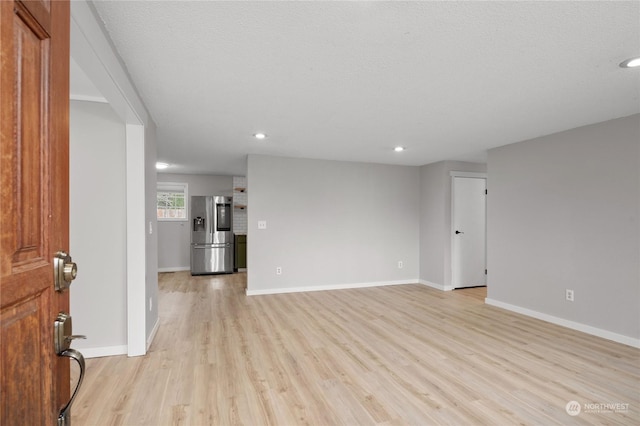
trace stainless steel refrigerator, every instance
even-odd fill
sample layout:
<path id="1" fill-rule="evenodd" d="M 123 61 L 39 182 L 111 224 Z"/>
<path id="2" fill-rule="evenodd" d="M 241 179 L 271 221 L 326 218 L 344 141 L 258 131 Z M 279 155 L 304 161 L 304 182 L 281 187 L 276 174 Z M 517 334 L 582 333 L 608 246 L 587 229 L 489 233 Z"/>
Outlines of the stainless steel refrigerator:
<path id="1" fill-rule="evenodd" d="M 226 273 L 233 273 L 234 245 L 232 227 L 232 197 L 222 196 L 192 196 L 190 205 L 191 227 L 191 274 L 196 275 Z"/>

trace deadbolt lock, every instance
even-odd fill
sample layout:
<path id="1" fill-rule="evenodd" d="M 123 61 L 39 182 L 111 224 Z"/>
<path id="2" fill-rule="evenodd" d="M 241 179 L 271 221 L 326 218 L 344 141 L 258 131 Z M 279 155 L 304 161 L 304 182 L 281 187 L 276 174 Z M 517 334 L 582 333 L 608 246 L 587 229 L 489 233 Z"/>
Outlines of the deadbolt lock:
<path id="1" fill-rule="evenodd" d="M 55 290 L 60 292 L 66 290 L 70 285 L 72 281 L 76 278 L 77 272 L 77 265 L 72 260 L 71 256 L 67 253 L 63 251 L 58 251 L 54 258 L 54 278 Z"/>

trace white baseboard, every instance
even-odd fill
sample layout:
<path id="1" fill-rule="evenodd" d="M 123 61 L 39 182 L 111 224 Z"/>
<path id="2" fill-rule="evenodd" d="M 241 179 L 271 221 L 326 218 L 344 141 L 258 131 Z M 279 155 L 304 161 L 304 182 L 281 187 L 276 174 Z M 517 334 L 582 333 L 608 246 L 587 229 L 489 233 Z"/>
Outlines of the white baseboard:
<path id="1" fill-rule="evenodd" d="M 121 355 L 126 355 L 128 351 L 127 345 L 121 345 L 117 346 L 102 347 L 90 348 L 80 348 L 78 349 L 83 355 L 86 359 L 90 358 L 94 358 L 110 356 Z"/>
<path id="2" fill-rule="evenodd" d="M 103 347 L 87 348 L 77 348 L 83 355 L 85 359 L 121 355 L 128 355 L 128 349 L 127 345 L 120 345 L 116 346 Z M 155 324 L 146 343 L 147 352 L 156 335 L 158 331 L 160 322 L 158 318 Z"/>
<path id="3" fill-rule="evenodd" d="M 190 270 L 190 266 L 179 266 L 175 267 L 172 267 L 158 268 L 158 272 L 160 273 L 167 272 L 171 272 L 188 271 Z"/>
<path id="4" fill-rule="evenodd" d="M 430 287 L 444 291 L 450 291 L 454 289 L 454 287 L 450 286 L 446 286 L 439 284 L 434 283 L 424 280 L 420 279 L 422 280 L 418 280 L 419 283 Z"/>
<path id="5" fill-rule="evenodd" d="M 156 335 L 159 328 L 160 323 L 159 318 L 157 318 L 153 328 L 146 342 L 146 351 L 148 351 Z"/>
<path id="6" fill-rule="evenodd" d="M 352 289 L 374 287 L 394 285 L 414 284 L 418 281 L 414 279 L 412 280 L 388 281 L 363 283 L 341 284 L 334 285 L 314 286 L 269 289 L 259 290 L 254 290 L 246 289 L 246 295 L 249 296 L 259 295 L 278 294 L 302 292 L 307 292 L 331 290 L 335 290 Z"/>
<path id="7" fill-rule="evenodd" d="M 486 298 L 484 303 L 528 316 L 561 326 L 620 343 L 640 349 L 640 339 L 634 338 L 580 323 L 532 310 L 518 306 L 488 298 Z"/>

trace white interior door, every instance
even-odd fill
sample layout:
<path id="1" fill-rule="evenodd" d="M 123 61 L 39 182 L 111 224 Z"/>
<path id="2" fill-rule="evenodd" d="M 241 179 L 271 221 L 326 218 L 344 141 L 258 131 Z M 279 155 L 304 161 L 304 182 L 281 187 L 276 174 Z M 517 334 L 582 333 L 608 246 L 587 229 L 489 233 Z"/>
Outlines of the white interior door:
<path id="1" fill-rule="evenodd" d="M 486 285 L 486 179 L 484 178 L 454 176 L 452 188 L 452 287 L 459 288 Z"/>

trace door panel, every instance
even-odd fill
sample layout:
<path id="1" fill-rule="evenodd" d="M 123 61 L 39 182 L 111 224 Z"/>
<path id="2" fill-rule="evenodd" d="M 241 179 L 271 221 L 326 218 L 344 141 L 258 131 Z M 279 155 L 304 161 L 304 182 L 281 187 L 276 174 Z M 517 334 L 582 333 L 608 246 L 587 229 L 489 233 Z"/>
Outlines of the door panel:
<path id="1" fill-rule="evenodd" d="M 486 178 L 453 177 L 453 184 L 452 204 L 453 214 L 452 271 L 452 287 L 457 288 L 486 285 L 486 276 L 485 272 L 486 264 L 486 198 L 485 194 L 486 186 Z"/>
<path id="2" fill-rule="evenodd" d="M 68 311 L 68 293 L 55 293 L 53 283 L 53 258 L 55 252 L 68 247 L 68 126 L 69 6 L 66 1 L 0 1 L 0 31 L 2 66 L 0 74 L 0 119 L 1 127 L 0 172 L 2 183 L 0 191 L 0 311 L 2 348 L 0 354 L 0 424 L 54 424 L 69 395 L 69 359 L 56 357 L 53 347 L 53 323 L 59 311 Z"/>
<path id="3" fill-rule="evenodd" d="M 2 424 L 25 424 L 42 425 L 51 423 L 51 419 L 46 416 L 46 412 L 53 409 L 48 393 L 52 385 L 52 376 L 44 370 L 52 368 L 41 360 L 49 358 L 50 346 L 46 340 L 41 338 L 43 334 L 46 322 L 42 317 L 41 312 L 45 311 L 42 305 L 47 303 L 44 297 L 36 297 L 14 305 L 13 309 L 3 309 L 1 316 L 3 346 L 7 342 L 20 342 L 19 345 L 8 345 L 16 349 L 9 351 L 3 351 L 1 365 L 3 376 L 11 374 L 19 377 L 3 377 L 2 406 Z M 4 388 L 4 384 L 11 380 L 20 381 L 19 391 L 14 387 Z M 48 404 L 41 409 L 33 410 L 33 401 L 42 401 Z M 22 371 L 27 371 L 31 380 L 24 380 Z"/>

